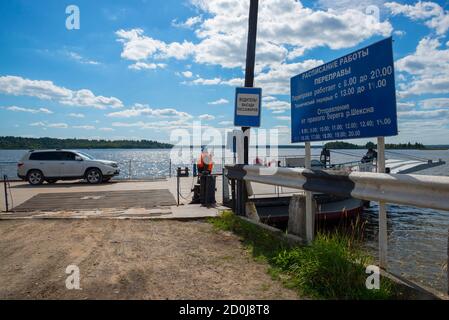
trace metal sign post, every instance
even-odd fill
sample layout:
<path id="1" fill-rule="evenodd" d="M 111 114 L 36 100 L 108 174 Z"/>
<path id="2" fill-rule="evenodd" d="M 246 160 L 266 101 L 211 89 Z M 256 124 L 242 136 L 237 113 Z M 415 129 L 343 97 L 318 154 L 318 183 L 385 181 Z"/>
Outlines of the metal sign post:
<path id="1" fill-rule="evenodd" d="M 380 200 L 379 205 L 379 258 L 380 268 L 386 270 L 387 266 L 387 258 L 388 246 L 387 224 L 387 218 L 386 203 Z M 385 164 L 385 137 L 380 137 L 377 139 L 378 143 L 378 154 L 377 167 L 378 173 L 386 173 Z"/>
<path id="2" fill-rule="evenodd" d="M 5 212 L 9 212 L 8 194 L 7 187 L 7 175 L 5 175 L 3 176 L 4 184 L 4 188 L 5 204 Z"/>
<path id="3" fill-rule="evenodd" d="M 255 63 L 256 45 L 257 31 L 258 9 L 259 0 L 250 0 L 249 21 L 246 62 L 245 77 L 245 88 L 252 88 L 254 85 L 254 75 Z M 247 198 L 246 183 L 242 180 L 237 182 L 237 206 L 236 210 L 238 215 L 245 215 L 245 210 Z M 245 132 L 251 129 L 245 125 L 242 129 L 244 136 L 244 163 L 246 166 L 249 162 L 249 139 Z"/>
<path id="4" fill-rule="evenodd" d="M 309 191 L 305 191 L 306 201 L 306 231 L 307 243 L 313 242 L 314 238 L 314 225 L 315 219 L 313 207 L 313 194 Z M 305 169 L 311 169 L 311 143 L 306 141 L 305 146 Z"/>

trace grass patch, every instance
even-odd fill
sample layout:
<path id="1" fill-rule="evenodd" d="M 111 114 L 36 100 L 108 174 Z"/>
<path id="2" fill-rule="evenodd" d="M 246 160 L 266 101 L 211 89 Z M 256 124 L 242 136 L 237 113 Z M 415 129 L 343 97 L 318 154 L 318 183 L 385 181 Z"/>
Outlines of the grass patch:
<path id="1" fill-rule="evenodd" d="M 300 246 L 290 247 L 286 241 L 281 240 L 270 232 L 241 219 L 230 212 L 225 212 L 220 217 L 208 219 L 216 229 L 230 231 L 240 236 L 243 242 L 257 260 L 266 260 L 271 266 L 269 273 L 275 279 L 281 280 L 285 286 L 297 290 L 300 295 L 318 299 L 390 299 L 395 298 L 395 285 L 387 278 L 381 278 L 381 288 L 377 290 L 366 290 L 365 282 L 368 275 L 365 272 L 366 266 L 372 264 L 373 258 L 363 251 L 355 236 L 356 232 L 347 234 L 337 231 L 317 234 L 315 241 L 309 246 Z"/>

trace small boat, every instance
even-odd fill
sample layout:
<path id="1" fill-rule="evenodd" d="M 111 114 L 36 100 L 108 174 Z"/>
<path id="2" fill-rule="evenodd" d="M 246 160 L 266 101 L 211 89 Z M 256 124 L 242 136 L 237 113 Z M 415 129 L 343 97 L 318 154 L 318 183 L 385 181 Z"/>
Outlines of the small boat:
<path id="1" fill-rule="evenodd" d="M 356 217 L 362 213 L 363 209 L 366 205 L 366 202 L 355 198 L 350 198 L 338 197 L 326 194 L 314 194 L 314 197 L 317 204 L 316 221 L 337 221 L 341 219 L 351 219 Z M 288 213 L 291 196 L 285 196 L 287 197 L 269 198 L 256 198 L 251 200 L 256 205 L 257 213 L 262 222 L 271 223 L 284 223 L 288 221 L 289 215 Z"/>

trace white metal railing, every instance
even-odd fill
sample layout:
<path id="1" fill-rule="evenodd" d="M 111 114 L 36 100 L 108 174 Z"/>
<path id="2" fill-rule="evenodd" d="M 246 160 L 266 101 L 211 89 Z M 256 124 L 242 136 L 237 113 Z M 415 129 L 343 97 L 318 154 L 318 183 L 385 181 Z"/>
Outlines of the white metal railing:
<path id="1" fill-rule="evenodd" d="M 259 166 L 244 166 L 239 169 L 228 167 L 231 179 L 233 170 L 243 170 L 243 180 L 298 189 L 307 191 L 346 195 L 363 200 L 380 201 L 449 211 L 449 177 L 418 175 L 394 174 L 384 174 L 364 172 L 353 172 L 349 173 L 334 171 L 314 171 L 306 169 L 286 168 L 266 169 Z"/>

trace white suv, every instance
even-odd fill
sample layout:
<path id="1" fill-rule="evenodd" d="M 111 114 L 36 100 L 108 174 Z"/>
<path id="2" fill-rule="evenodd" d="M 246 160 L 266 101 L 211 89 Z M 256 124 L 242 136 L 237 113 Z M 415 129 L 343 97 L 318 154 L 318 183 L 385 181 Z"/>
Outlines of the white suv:
<path id="1" fill-rule="evenodd" d="M 40 185 L 45 181 L 51 184 L 55 183 L 59 180 L 70 180 L 85 179 L 91 184 L 98 184 L 102 182 L 107 182 L 114 176 L 119 175 L 118 163 L 105 160 L 98 160 L 89 155 L 82 152 L 66 150 L 45 150 L 35 151 L 33 150 L 26 153 L 18 164 L 18 176 L 22 179 L 27 181 L 32 185 Z"/>

